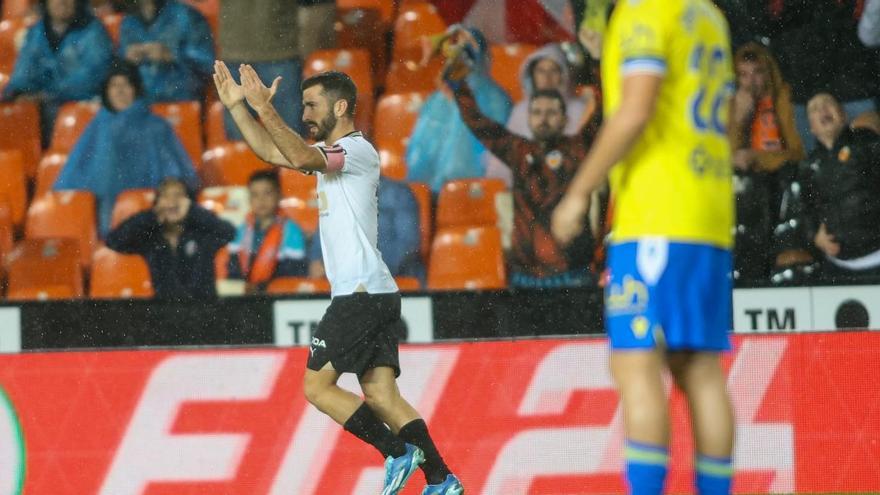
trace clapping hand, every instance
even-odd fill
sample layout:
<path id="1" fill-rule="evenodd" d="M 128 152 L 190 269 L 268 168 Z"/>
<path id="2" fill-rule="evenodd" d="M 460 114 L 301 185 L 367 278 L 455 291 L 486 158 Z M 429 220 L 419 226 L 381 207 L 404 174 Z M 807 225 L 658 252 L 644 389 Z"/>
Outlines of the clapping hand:
<path id="1" fill-rule="evenodd" d="M 213 77 L 217 92 L 220 100 L 227 109 L 231 109 L 244 100 L 244 91 L 241 85 L 237 84 L 233 78 L 228 68 L 224 62 L 220 61 L 215 61 L 214 66 L 215 71 Z"/>
<path id="2" fill-rule="evenodd" d="M 276 93 L 282 78 L 278 77 L 273 81 L 271 87 L 267 87 L 259 77 L 254 69 L 250 65 L 244 64 L 239 69 L 244 95 L 249 105 L 256 110 L 258 110 L 270 104 L 272 99 Z"/>

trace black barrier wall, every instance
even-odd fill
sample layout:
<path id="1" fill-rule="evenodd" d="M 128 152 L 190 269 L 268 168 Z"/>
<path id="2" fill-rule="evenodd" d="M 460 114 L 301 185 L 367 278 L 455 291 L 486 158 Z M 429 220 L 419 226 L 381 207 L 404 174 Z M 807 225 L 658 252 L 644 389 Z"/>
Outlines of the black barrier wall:
<path id="1" fill-rule="evenodd" d="M 23 350 L 85 348 L 197 345 L 254 345 L 274 343 L 274 302 L 279 299 L 263 297 L 235 297 L 203 302 L 180 302 L 141 300 L 99 301 L 92 300 L 21 303 L 21 346 Z M 433 334 L 436 340 L 582 334 L 599 333 L 602 328 L 601 310 L 602 294 L 598 289 L 562 290 L 543 291 L 461 292 L 422 294 L 414 297 L 430 297 L 432 306 Z M 328 299 L 323 296 L 297 296 L 284 299 Z"/>

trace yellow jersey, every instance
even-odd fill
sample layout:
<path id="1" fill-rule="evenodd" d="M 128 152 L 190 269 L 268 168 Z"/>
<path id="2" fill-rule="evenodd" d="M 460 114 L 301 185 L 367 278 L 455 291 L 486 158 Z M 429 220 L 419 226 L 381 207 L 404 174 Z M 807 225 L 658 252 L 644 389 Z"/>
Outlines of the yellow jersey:
<path id="1" fill-rule="evenodd" d="M 620 0 L 614 9 L 603 44 L 602 79 L 606 118 L 612 116 L 620 106 L 624 77 L 636 74 L 657 74 L 662 80 L 654 114 L 636 143 L 611 170 L 610 179 L 614 201 L 614 220 L 611 237 L 615 244 L 653 236 L 666 237 L 669 241 L 707 244 L 728 249 L 731 245 L 734 210 L 731 153 L 726 134 L 729 100 L 733 92 L 733 72 L 728 27 L 722 13 L 708 0 Z"/>

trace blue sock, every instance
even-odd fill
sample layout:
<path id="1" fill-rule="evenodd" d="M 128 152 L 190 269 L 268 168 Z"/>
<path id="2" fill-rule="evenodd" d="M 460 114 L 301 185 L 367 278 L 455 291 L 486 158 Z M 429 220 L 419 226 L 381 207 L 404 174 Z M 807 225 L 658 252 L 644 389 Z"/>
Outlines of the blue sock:
<path id="1" fill-rule="evenodd" d="M 730 458 L 718 458 L 702 455 L 698 455 L 696 462 L 696 484 L 698 495 L 729 495 L 731 492 L 731 480 L 733 473 L 732 462 Z"/>
<path id="2" fill-rule="evenodd" d="M 668 449 L 664 446 L 657 446 L 627 440 L 625 452 L 626 466 L 626 477 L 632 494 L 647 495 L 662 495 L 667 472 L 668 456 Z"/>

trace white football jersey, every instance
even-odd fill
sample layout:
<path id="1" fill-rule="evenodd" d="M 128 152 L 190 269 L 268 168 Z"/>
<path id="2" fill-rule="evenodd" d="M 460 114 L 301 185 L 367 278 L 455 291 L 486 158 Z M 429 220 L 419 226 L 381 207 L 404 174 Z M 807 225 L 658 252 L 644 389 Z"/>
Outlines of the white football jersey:
<path id="1" fill-rule="evenodd" d="M 353 132 L 338 140 L 331 147 L 322 142 L 315 145 L 326 155 L 328 164 L 327 170 L 317 173 L 317 196 L 319 211 L 320 239 L 326 276 L 331 284 L 331 297 L 351 294 L 360 291 L 376 294 L 397 292 L 398 288 L 377 247 L 378 221 L 379 156 L 373 146 L 358 132 Z"/>

